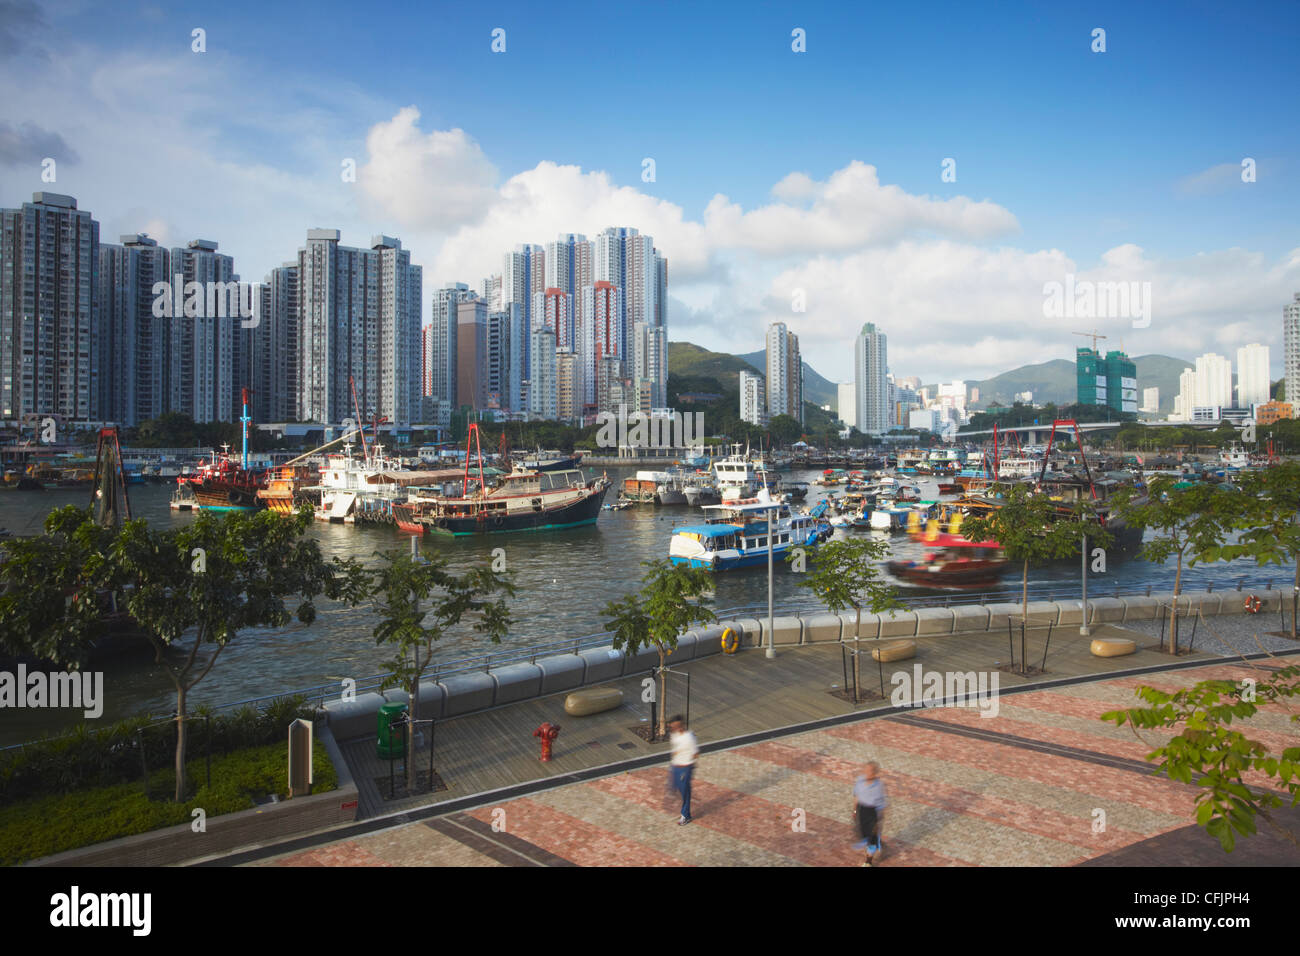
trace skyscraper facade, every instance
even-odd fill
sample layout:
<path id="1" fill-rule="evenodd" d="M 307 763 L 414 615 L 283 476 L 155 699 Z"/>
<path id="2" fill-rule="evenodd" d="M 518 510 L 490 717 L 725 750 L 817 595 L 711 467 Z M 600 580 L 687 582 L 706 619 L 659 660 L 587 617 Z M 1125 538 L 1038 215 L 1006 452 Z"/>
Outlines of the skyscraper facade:
<path id="1" fill-rule="evenodd" d="M 739 375 L 740 406 L 739 411 L 741 419 L 748 423 L 758 426 L 768 425 L 768 407 L 763 376 L 755 372 L 740 370 Z"/>
<path id="2" fill-rule="evenodd" d="M 865 323 L 855 343 L 855 380 L 857 429 L 866 435 L 880 435 L 887 431 L 889 426 L 889 408 L 887 346 L 887 336 L 872 323 Z"/>
<path id="3" fill-rule="evenodd" d="M 31 414 L 64 416 L 69 419 L 89 419 L 98 413 L 99 392 L 96 371 L 100 344 L 93 328 L 99 264 L 99 225 L 87 210 L 78 210 L 74 197 L 40 191 L 20 209 L 0 210 L 0 414 L 9 419 Z"/>
<path id="4" fill-rule="evenodd" d="M 426 335 L 427 341 L 428 365 L 426 369 L 426 393 L 436 401 L 447 401 L 454 407 L 458 407 L 456 390 L 458 377 L 456 364 L 458 348 L 457 335 L 459 303 L 475 297 L 465 283 L 451 283 L 434 292 L 432 299 L 430 327 Z"/>
<path id="5" fill-rule="evenodd" d="M 477 297 L 458 302 L 457 309 L 456 402 L 458 406 L 470 406 L 477 411 L 489 407 L 488 394 L 488 349 L 487 302 Z"/>
<path id="6" fill-rule="evenodd" d="M 534 244 L 521 244 L 512 252 L 505 253 L 501 283 L 501 308 L 512 303 L 519 304 L 530 332 L 540 324 L 540 319 L 534 315 L 534 305 L 537 295 L 545 290 L 545 253 L 542 246 Z"/>
<path id="7" fill-rule="evenodd" d="M 96 333 L 99 344 L 98 378 L 99 394 L 97 418 L 131 426 L 168 412 L 171 319 L 154 315 L 154 284 L 171 282 L 169 251 L 144 234 L 122 235 L 120 244 L 100 243 L 99 258 Z"/>
<path id="8" fill-rule="evenodd" d="M 1285 399 L 1295 409 L 1300 409 L 1300 293 L 1295 293 L 1293 302 L 1284 306 L 1283 315 Z"/>
<path id="9" fill-rule="evenodd" d="M 769 326 L 766 344 L 766 386 L 768 416 L 786 415 L 802 423 L 803 419 L 803 387 L 802 364 L 797 335 L 791 333 L 785 323 L 777 322 Z"/>
<path id="10" fill-rule="evenodd" d="M 1256 405 L 1270 401 L 1270 378 L 1269 365 L 1270 355 L 1268 346 L 1255 343 L 1239 348 L 1237 352 L 1238 383 L 1237 388 L 1237 403 L 1240 408 L 1251 409 Z"/>

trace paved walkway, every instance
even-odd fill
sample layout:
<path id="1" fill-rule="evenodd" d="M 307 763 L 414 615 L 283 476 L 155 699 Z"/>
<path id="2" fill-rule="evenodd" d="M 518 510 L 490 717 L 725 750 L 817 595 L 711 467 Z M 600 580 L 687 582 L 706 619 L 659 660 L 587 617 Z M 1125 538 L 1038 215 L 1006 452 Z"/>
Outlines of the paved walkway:
<path id="1" fill-rule="evenodd" d="M 1103 711 L 1137 703 L 1132 692 L 1140 683 L 1171 689 L 1209 678 L 1239 679 L 1260 673 L 1251 665 L 1221 663 L 1001 696 L 997 716 L 985 717 L 975 708 L 933 708 L 850 722 L 702 755 L 694 778 L 695 823 L 679 828 L 664 766 L 618 773 L 337 841 L 263 861 L 273 865 L 606 866 L 610 865 L 671 866 L 857 865 L 850 812 L 852 780 L 869 759 L 880 763 L 891 806 L 885 822 L 886 866 L 1114 865 L 1300 865 L 1300 850 L 1263 829 L 1230 857 L 1192 824 L 1195 789 L 1152 774 L 1143 756 L 1151 749 L 1131 732 L 1097 720 Z M 1295 746 L 1300 733 L 1283 708 L 1269 708 L 1251 721 L 1251 735 L 1275 748 Z M 1290 824 L 1300 830 L 1300 815 L 1290 814 Z"/>
<path id="2" fill-rule="evenodd" d="M 433 766 L 448 789 L 389 800 L 390 768 L 400 777 L 402 764 L 378 759 L 372 735 L 340 743 L 360 794 L 359 820 L 465 799 L 472 795 L 583 773 L 638 758 L 650 760 L 667 751 L 666 743 L 649 744 L 633 730 L 648 723 L 649 704 L 641 703 L 644 675 L 612 683 L 624 692 L 622 708 L 583 718 L 568 717 L 563 710 L 564 693 L 522 702 L 479 713 L 436 722 Z M 874 641 L 862 640 L 859 661 L 861 700 L 856 706 L 844 697 L 846 665 L 851 675 L 851 661 L 838 643 L 778 647 L 776 660 L 767 660 L 761 649 L 749 648 L 734 656 L 714 655 L 677 665 L 668 685 L 668 713 L 687 711 L 699 739 L 718 741 L 889 708 L 888 698 L 896 690 L 891 677 L 898 671 L 911 677 L 918 665 L 926 672 L 989 672 L 1022 653 L 1018 632 L 1011 647 L 1005 627 L 996 630 L 917 638 L 916 658 L 879 667 L 869 654 Z M 1104 675 L 1134 668 L 1166 665 L 1172 658 L 1157 649 L 1158 636 L 1111 625 L 1094 626 L 1092 636 L 1125 636 L 1136 640 L 1141 650 L 1128 657 L 1098 658 L 1089 653 L 1090 637 L 1080 637 L 1077 626 L 1053 629 L 1049 648 L 1047 628 L 1031 628 L 1024 645 L 1031 665 L 1040 667 L 1047 649 L 1047 672 L 1027 678 L 1007 671 L 997 674 L 1002 692 L 1032 682 Z M 539 743 L 531 734 L 544 720 L 562 726 L 551 763 L 538 761 Z M 422 745 L 415 762 L 417 769 L 428 770 L 428 750 Z M 1214 660 L 1222 658 L 1198 648 L 1196 653 L 1180 660 Z M 690 701 L 685 696 L 687 673 L 690 677 Z"/>

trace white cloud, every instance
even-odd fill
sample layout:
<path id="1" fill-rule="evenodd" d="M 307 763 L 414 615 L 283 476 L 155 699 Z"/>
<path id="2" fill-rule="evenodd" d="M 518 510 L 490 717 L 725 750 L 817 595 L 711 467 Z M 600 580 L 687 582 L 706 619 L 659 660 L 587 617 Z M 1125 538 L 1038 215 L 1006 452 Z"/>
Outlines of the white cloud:
<path id="1" fill-rule="evenodd" d="M 476 143 L 461 129 L 424 133 L 418 128 L 419 110 L 411 105 L 400 110 L 392 119 L 372 126 L 365 140 L 369 160 L 358 172 L 358 181 L 374 213 L 400 225 L 427 228 L 435 227 L 443 233 L 480 219 L 498 195 L 494 188 L 499 174 Z"/>

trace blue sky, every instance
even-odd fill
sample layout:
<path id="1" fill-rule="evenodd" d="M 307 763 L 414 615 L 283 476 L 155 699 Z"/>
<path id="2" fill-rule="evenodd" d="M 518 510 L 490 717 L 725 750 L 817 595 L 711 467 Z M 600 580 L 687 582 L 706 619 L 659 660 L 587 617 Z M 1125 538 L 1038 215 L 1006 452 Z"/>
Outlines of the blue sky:
<path id="1" fill-rule="evenodd" d="M 639 224 L 669 258 L 675 305 L 669 337 L 744 352 L 756 347 L 793 289 L 815 283 L 808 313 L 791 319 L 819 371 L 843 379 L 842 343 L 865 320 L 891 330 L 891 363 L 900 374 L 981 376 L 1023 362 L 1070 356 L 1068 329 L 1042 334 L 1041 279 L 1063 270 L 1154 282 L 1157 321 L 1125 344 L 1134 355 L 1157 350 L 1187 356 L 1264 340 L 1280 367 L 1280 307 L 1300 287 L 1296 117 L 1300 4 L 947 4 L 903 5 L 612 3 L 366 5 L 318 3 L 188 5 L 50 3 L 36 17 L 14 0 L 0 4 L 0 47 L 10 24 L 0 124 L 59 136 L 70 157 L 54 187 L 33 180 L 32 146 L 19 134 L 0 155 L 0 203 L 11 207 L 42 187 L 72 193 L 105 224 L 105 239 L 150 225 L 162 238 L 216 237 L 249 279 L 292 256 L 308 226 L 338 226 L 352 245 L 380 232 L 401 236 L 426 268 L 426 291 L 449 279 L 476 283 L 515 241 L 545 242 L 561 231 Z M 817 189 L 772 190 L 793 173 L 824 184 L 856 163 L 875 169 L 838 192 L 879 217 L 857 234 L 821 241 L 853 217 L 828 197 L 795 229 L 790 217 L 819 203 Z M 936 356 L 923 328 L 978 338 L 960 359 Z M 339 185 L 339 157 L 355 157 L 364 170 L 360 189 Z M 721 226 L 709 211 L 719 195 L 744 218 Z M 643 222 L 587 220 L 595 210 L 645 216 Z M 207 53 L 190 52 L 192 28 L 206 29 Z M 553 167 L 578 166 L 582 176 L 561 186 Z M 491 53 L 491 30 L 506 29 L 506 53 Z M 1242 158 L 1256 160 L 1257 182 L 1241 183 Z M 806 30 L 807 53 L 791 52 L 793 28 Z M 941 181 L 941 161 L 955 158 L 957 182 Z M 1106 29 L 1106 52 L 1091 52 L 1093 28 Z M 763 223 L 750 214 L 772 205 L 790 207 Z M 655 159 L 656 181 L 641 181 L 643 158 Z"/>

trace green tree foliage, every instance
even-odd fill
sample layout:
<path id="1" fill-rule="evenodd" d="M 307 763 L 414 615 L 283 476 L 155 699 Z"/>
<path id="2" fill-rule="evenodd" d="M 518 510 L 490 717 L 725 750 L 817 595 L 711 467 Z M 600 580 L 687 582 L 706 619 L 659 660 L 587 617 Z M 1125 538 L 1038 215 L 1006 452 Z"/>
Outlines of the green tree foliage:
<path id="1" fill-rule="evenodd" d="M 515 596 L 515 589 L 508 575 L 496 572 L 488 565 L 476 565 L 461 573 L 452 571 L 445 557 L 426 558 L 396 551 L 384 555 L 386 562 L 377 571 L 374 591 L 379 620 L 373 631 L 377 643 L 391 646 L 395 656 L 386 664 L 393 671 L 385 686 L 404 685 L 409 697 L 408 715 L 412 720 L 418 717 L 419 682 L 432 657 L 433 645 L 467 617 L 473 620 L 472 629 L 499 644 L 512 622 L 504 598 Z M 407 733 L 407 792 L 414 792 L 414 733 Z"/>
<path id="2" fill-rule="evenodd" d="M 1257 681 L 1208 680 L 1170 694 L 1147 686 L 1138 687 L 1136 694 L 1151 706 L 1106 712 L 1101 719 L 1132 727 L 1141 740 L 1141 730 L 1181 728 L 1179 733 L 1147 755 L 1147 761 L 1159 761 L 1158 770 L 1174 780 L 1199 787 L 1195 821 L 1218 839 L 1225 852 L 1233 850 L 1237 834 L 1248 837 L 1256 832 L 1255 816 L 1260 816 L 1295 845 L 1298 837 L 1277 823 L 1271 812 L 1284 804 L 1284 797 L 1258 784 L 1258 775 L 1266 777 L 1270 785 L 1290 796 L 1289 807 L 1300 805 L 1300 746 L 1288 747 L 1275 755 L 1265 744 L 1230 726 L 1235 721 L 1243 722 L 1256 715 L 1262 703 L 1277 703 L 1300 694 L 1300 665 L 1288 665 Z M 1244 779 L 1249 772 L 1257 784 L 1250 787 Z M 1291 722 L 1300 721 L 1300 714 L 1291 713 Z"/>
<path id="3" fill-rule="evenodd" d="M 716 622 L 716 615 L 699 601 L 712 593 L 713 584 L 710 574 L 703 570 L 660 560 L 640 562 L 647 568 L 639 590 L 607 603 L 604 609 L 605 626 L 611 633 L 611 646 L 631 656 L 641 648 L 653 645 L 659 653 L 660 698 L 661 704 L 666 701 L 666 658 L 676 648 L 679 634 L 695 625 Z M 658 735 L 666 734 L 666 710 L 660 706 Z"/>
<path id="4" fill-rule="evenodd" d="M 799 586 L 807 589 L 824 601 L 830 611 L 837 613 L 852 608 L 856 613 L 854 637 L 859 635 L 863 608 L 874 614 L 906 607 L 898 600 L 896 588 L 885 580 L 877 563 L 890 554 L 887 541 L 866 538 L 828 541 L 813 552 L 809 569 L 799 582 Z M 882 697 L 884 696 L 883 669 L 878 660 Z M 794 562 L 797 549 L 793 549 L 785 560 Z M 855 682 L 857 677 L 857 660 L 854 656 Z"/>
<path id="5" fill-rule="evenodd" d="M 156 660 L 176 689 L 176 801 L 184 800 L 187 708 L 187 696 L 210 672 L 225 647 L 247 628 L 285 626 L 295 617 L 306 624 L 315 618 L 314 601 L 320 596 L 355 604 L 367 593 L 368 575 L 354 559 L 325 561 L 315 540 L 302 537 L 312 520 L 309 508 L 289 517 L 275 512 L 213 514 L 204 511 L 185 527 L 156 531 L 140 518 L 115 531 L 99 530 L 88 512 L 65 509 L 51 516 L 53 542 L 23 543 L 16 551 L 9 543 L 0 573 L 10 599 L 0 604 L 0 628 L 12 653 L 42 657 L 64 667 L 77 667 L 86 660 L 101 633 L 86 625 L 88 602 L 102 613 L 107 604 L 123 609 L 154 649 Z M 18 593 L 41 592 L 42 604 L 16 600 Z M 88 560 L 83 548 L 93 541 L 99 548 L 99 557 Z M 58 557 L 51 550 L 67 539 L 74 543 Z M 60 610 L 51 587 L 63 590 L 66 604 Z M 55 585 L 42 580 L 49 573 Z"/>
<path id="6" fill-rule="evenodd" d="M 1172 557 L 1176 558 L 1174 597 L 1170 620 L 1170 652 L 1176 654 L 1178 649 L 1177 617 L 1183 567 L 1223 557 L 1222 547 L 1234 526 L 1246 511 L 1246 497 L 1233 486 L 1181 482 L 1170 476 L 1157 476 L 1150 481 L 1145 497 L 1130 490 L 1122 491 L 1116 498 L 1120 515 L 1129 525 L 1157 533 L 1145 537 L 1139 553 L 1142 558 L 1153 563 L 1163 563 Z"/>
<path id="7" fill-rule="evenodd" d="M 1241 532 L 1236 542 L 1217 549 L 1209 549 L 1205 556 L 1208 561 L 1218 558 L 1230 559 L 1246 556 L 1255 558 L 1258 564 L 1295 565 L 1292 605 L 1291 638 L 1297 639 L 1296 603 L 1300 593 L 1300 462 L 1281 463 L 1260 471 L 1247 473 L 1238 480 L 1242 495 L 1242 512 L 1234 525 Z"/>
<path id="8" fill-rule="evenodd" d="M 1000 544 L 1008 560 L 1022 566 L 1022 617 L 1027 623 L 1027 580 L 1029 568 L 1078 554 L 1085 536 L 1091 546 L 1106 548 L 1113 542 L 1113 536 L 1098 520 L 1095 509 L 1089 501 L 1083 500 L 1068 508 L 1043 493 L 1022 484 L 994 486 L 1002 495 L 1005 502 L 987 517 L 966 519 L 961 526 L 962 535 L 972 541 L 995 540 Z"/>

